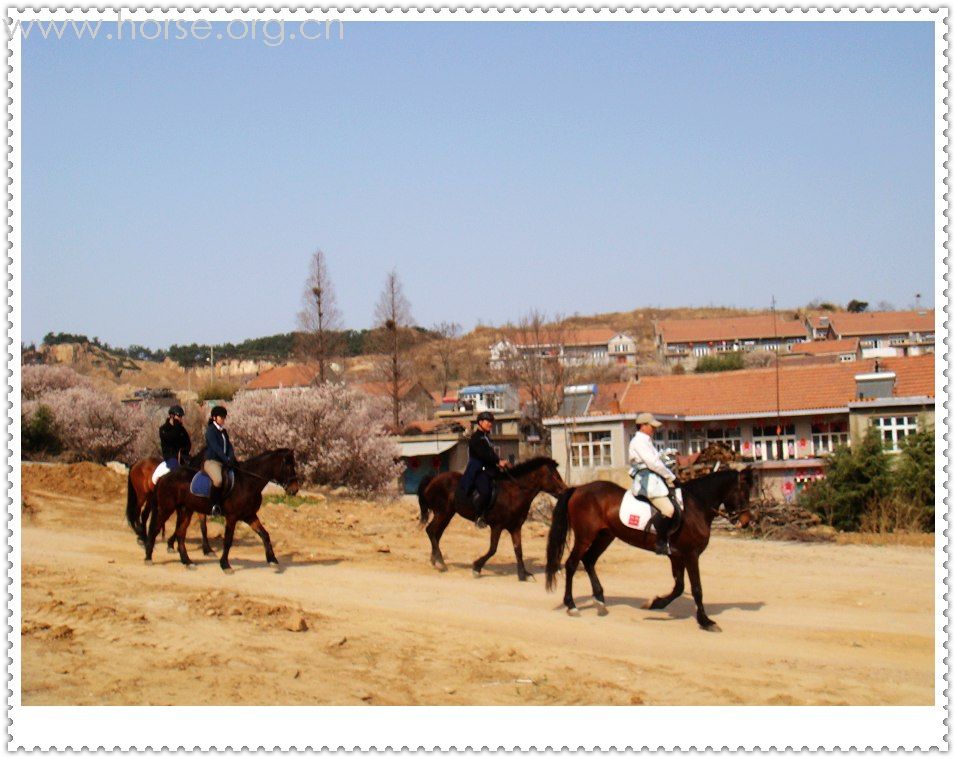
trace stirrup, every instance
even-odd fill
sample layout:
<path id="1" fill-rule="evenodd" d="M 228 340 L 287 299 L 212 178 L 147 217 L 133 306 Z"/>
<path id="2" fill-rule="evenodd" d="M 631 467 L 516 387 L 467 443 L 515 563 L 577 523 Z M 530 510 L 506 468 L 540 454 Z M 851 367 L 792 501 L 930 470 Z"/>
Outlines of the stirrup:
<path id="1" fill-rule="evenodd" d="M 222 507 L 218 504 L 213 504 L 211 508 L 211 517 L 218 517 L 222 516 Z"/>
<path id="2" fill-rule="evenodd" d="M 485 520 L 485 516 L 481 515 L 476 518 L 475 522 L 475 526 L 480 529 L 483 529 L 489 527 Z"/>

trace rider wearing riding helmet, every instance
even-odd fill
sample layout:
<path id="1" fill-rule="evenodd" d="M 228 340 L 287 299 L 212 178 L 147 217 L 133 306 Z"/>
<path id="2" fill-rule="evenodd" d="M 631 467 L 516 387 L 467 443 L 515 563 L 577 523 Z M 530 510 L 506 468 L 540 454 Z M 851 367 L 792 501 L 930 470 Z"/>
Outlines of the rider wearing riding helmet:
<path id="1" fill-rule="evenodd" d="M 210 491 L 211 509 L 212 516 L 220 516 L 222 512 L 222 494 L 224 467 L 235 467 L 236 463 L 235 453 L 227 432 L 224 426 L 227 412 L 225 408 L 217 405 L 212 408 L 205 433 L 206 453 L 203 469 L 212 481 L 212 487 Z"/>
<path id="2" fill-rule="evenodd" d="M 494 448 L 490 435 L 495 419 L 490 411 L 482 411 L 476 418 L 477 429 L 472 435 L 469 442 L 469 460 L 462 478 L 461 486 L 467 498 L 474 489 L 478 496 L 475 500 L 476 526 L 480 528 L 487 526 L 485 519 L 492 496 L 492 474 L 498 470 L 506 467 L 507 463 L 501 460 Z"/>
<path id="3" fill-rule="evenodd" d="M 161 452 L 162 457 L 169 471 L 173 471 L 186 462 L 190 452 L 191 442 L 189 435 L 183 424 L 184 410 L 180 405 L 174 405 L 169 408 L 167 420 L 163 423 L 159 429 Z"/>

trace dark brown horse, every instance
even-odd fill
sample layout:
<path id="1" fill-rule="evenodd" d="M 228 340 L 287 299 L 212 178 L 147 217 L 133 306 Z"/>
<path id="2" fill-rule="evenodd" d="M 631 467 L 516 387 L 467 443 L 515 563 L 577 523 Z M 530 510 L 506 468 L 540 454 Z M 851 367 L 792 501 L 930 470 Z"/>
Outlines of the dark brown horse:
<path id="1" fill-rule="evenodd" d="M 289 449 L 277 449 L 239 463 L 235 470 L 235 484 L 224 500 L 222 506 L 225 521 L 224 540 L 220 566 L 225 572 L 230 570 L 228 558 L 237 521 L 245 521 L 262 539 L 268 564 L 278 564 L 269 535 L 260 521 L 257 514 L 262 502 L 262 492 L 268 482 L 275 481 L 283 487 L 288 494 L 293 495 L 299 490 L 293 452 Z M 181 562 L 187 566 L 192 564 L 185 550 L 185 535 L 193 513 L 210 514 L 210 499 L 195 496 L 190 493 L 190 484 L 195 472 L 182 468 L 160 478 L 150 499 L 151 518 L 145 541 L 146 561 L 151 561 L 156 537 L 161 527 L 173 512 L 177 512 L 176 536 Z"/>
<path id="2" fill-rule="evenodd" d="M 496 480 L 497 498 L 492 508 L 485 517 L 490 529 L 490 546 L 488 552 L 473 562 L 473 573 L 477 578 L 488 559 L 495 554 L 502 531 L 507 530 L 511 536 L 517 561 L 518 580 L 524 581 L 534 576 L 524 567 L 521 540 L 521 531 L 533 500 L 542 491 L 557 497 L 565 490 L 566 486 L 557 470 L 557 463 L 548 457 L 538 457 L 520 463 L 499 473 Z M 457 472 L 445 472 L 434 477 L 425 477 L 419 486 L 418 495 L 421 513 L 420 524 L 425 526 L 430 510 L 432 517 L 426 529 L 431 543 L 431 563 L 442 572 L 447 570 L 439 545 L 442 534 L 456 513 L 471 521 L 475 521 L 474 507 L 470 500 L 457 497 L 458 485 L 462 475 Z"/>
<path id="3" fill-rule="evenodd" d="M 140 530 L 131 521 L 130 525 L 141 539 L 145 539 L 145 532 L 149 511 L 149 497 L 155 487 L 152 478 L 154 472 L 162 461 L 160 457 L 147 457 L 136 462 L 131 466 L 128 476 L 128 496 L 127 509 L 128 521 L 131 514 L 139 514 Z M 200 515 L 200 528 L 202 536 L 202 550 L 205 556 L 213 553 L 208 540 L 206 519 L 205 515 Z M 196 459 L 190 462 L 194 473 L 201 465 L 201 453 Z M 172 534 L 167 541 L 167 549 L 172 552 L 176 534 Z"/>
<path id="4" fill-rule="evenodd" d="M 570 528 L 574 534 L 573 546 L 565 566 L 566 580 L 564 603 L 570 616 L 579 616 L 572 594 L 572 581 L 578 563 L 582 561 L 590 578 L 599 616 L 607 614 L 604 593 L 595 570 L 597 560 L 615 538 L 653 553 L 656 535 L 625 526 L 618 515 L 625 489 L 611 482 L 597 481 L 566 490 L 556 505 L 547 545 L 546 588 L 553 589 Z M 751 469 L 717 471 L 681 485 L 684 504 L 683 523 L 670 541 L 672 552 L 670 558 L 675 585 L 668 595 L 655 597 L 645 608 L 662 609 L 683 593 L 686 568 L 697 609 L 697 621 L 703 629 L 716 629 L 716 624 L 705 614 L 698 562 L 709 541 L 712 521 L 722 506 L 730 516 L 744 509 L 749 499 L 753 478 Z"/>

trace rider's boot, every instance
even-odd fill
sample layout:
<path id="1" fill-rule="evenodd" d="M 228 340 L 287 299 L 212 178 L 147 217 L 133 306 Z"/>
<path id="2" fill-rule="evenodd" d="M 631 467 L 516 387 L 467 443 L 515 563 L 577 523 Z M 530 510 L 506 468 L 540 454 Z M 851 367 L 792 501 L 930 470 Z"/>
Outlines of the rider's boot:
<path id="1" fill-rule="evenodd" d="M 476 492 L 473 501 L 475 507 L 476 515 L 475 526 L 480 529 L 485 528 L 488 526 L 485 520 L 487 505 L 487 499 L 480 493 Z"/>
<path id="2" fill-rule="evenodd" d="M 650 525 L 654 526 L 656 533 L 656 543 L 654 549 L 655 553 L 662 555 L 670 555 L 670 548 L 668 538 L 672 523 L 672 519 L 666 517 L 659 511 L 656 510 L 650 521 Z"/>
<path id="3" fill-rule="evenodd" d="M 210 486 L 211 516 L 217 517 L 222 515 L 221 499 L 222 497 L 222 487 Z"/>

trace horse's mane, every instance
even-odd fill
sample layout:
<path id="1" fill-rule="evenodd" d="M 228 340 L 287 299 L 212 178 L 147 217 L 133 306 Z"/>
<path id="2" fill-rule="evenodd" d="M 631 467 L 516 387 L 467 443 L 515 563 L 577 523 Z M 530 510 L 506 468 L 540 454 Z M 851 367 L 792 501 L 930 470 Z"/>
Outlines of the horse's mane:
<path id="1" fill-rule="evenodd" d="M 257 463 L 269 457 L 274 456 L 277 454 L 291 454 L 293 449 L 285 448 L 278 449 L 267 451 L 250 458 L 240 463 L 251 464 Z"/>
<path id="2" fill-rule="evenodd" d="M 740 476 L 742 472 L 747 470 L 740 470 L 733 468 L 726 468 L 690 480 L 680 485 L 681 490 L 695 495 L 702 489 L 706 490 L 730 476 L 736 478 Z"/>
<path id="3" fill-rule="evenodd" d="M 552 458 L 545 456 L 539 456 L 519 463 L 510 468 L 498 473 L 499 478 L 504 476 L 519 477 L 537 469 L 543 466 L 547 466 L 557 468 L 558 464 Z"/>

